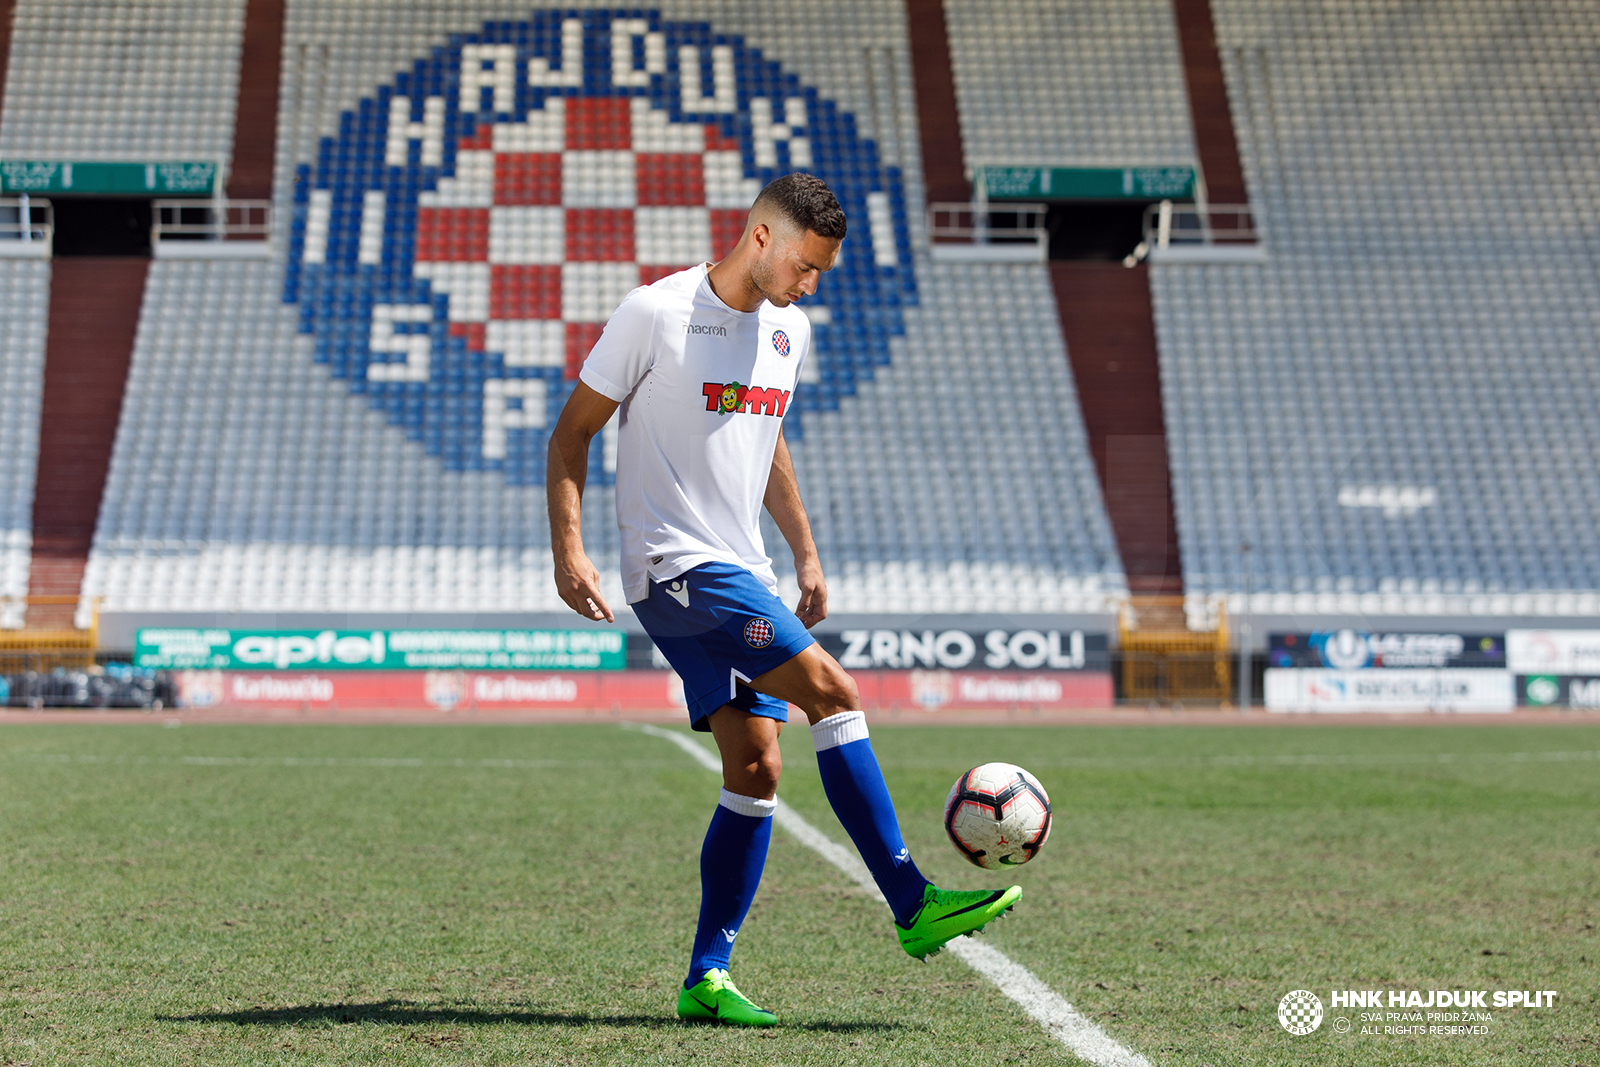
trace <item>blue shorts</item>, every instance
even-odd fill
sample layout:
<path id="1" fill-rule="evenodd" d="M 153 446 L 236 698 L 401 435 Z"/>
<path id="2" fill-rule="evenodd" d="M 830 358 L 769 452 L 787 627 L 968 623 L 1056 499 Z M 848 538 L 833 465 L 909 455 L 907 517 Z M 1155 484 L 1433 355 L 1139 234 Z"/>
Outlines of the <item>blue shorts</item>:
<path id="1" fill-rule="evenodd" d="M 779 598 L 745 568 L 716 561 L 698 566 L 667 582 L 651 582 L 648 598 L 630 605 L 649 636 L 682 679 L 692 728 L 709 732 L 708 715 L 726 705 L 786 723 L 787 703 L 749 688 L 745 683 L 784 663 L 813 644 L 815 640 Z"/>

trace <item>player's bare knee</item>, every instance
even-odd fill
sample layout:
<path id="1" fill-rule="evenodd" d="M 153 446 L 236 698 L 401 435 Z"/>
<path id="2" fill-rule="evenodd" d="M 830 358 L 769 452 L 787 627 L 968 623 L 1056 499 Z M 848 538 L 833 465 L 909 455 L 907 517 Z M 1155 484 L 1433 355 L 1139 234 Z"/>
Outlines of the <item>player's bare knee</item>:
<path id="1" fill-rule="evenodd" d="M 748 795 L 765 798 L 775 794 L 781 774 L 782 766 L 781 753 L 775 743 L 764 751 L 748 769 L 751 786 L 755 791 Z"/>
<path id="2" fill-rule="evenodd" d="M 814 682 L 814 720 L 860 708 L 859 690 L 852 677 L 835 663 L 830 661 L 826 668 Z"/>

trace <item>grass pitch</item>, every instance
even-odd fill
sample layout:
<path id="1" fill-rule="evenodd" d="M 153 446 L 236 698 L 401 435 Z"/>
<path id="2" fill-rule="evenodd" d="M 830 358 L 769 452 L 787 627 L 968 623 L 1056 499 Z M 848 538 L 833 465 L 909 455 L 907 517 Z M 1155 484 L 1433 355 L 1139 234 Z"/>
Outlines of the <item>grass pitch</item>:
<path id="1" fill-rule="evenodd" d="M 679 1025 L 672 1013 L 698 903 L 697 854 L 718 783 L 665 741 L 613 727 L 82 726 L 12 726 L 0 731 L 0 1064 L 63 1064 L 1040 1064 L 1077 1062 L 995 990 L 948 954 L 923 967 L 899 952 L 885 909 L 778 829 L 765 879 L 733 961 L 740 986 L 780 1015 L 779 1029 L 758 1033 Z M 1157 1067 L 1356 1064 L 1574 1065 L 1600 1061 L 1600 727 L 1025 728 L 881 728 L 874 738 L 918 864 L 941 884 L 974 887 L 1004 882 L 965 864 L 942 838 L 939 815 L 947 787 L 966 766 L 998 758 L 1028 766 L 1050 789 L 1058 821 L 1041 859 L 1016 873 L 1027 896 L 991 941 Z M 1404 1037 L 1334 1033 L 1334 1008 L 1317 1034 L 1293 1038 L 1276 1023 L 1277 999 L 1292 989 L 1558 989 L 1555 1009 L 1495 1010 L 1488 1035 Z M 804 728 L 790 729 L 782 796 L 831 837 L 846 840 L 823 797 Z"/>

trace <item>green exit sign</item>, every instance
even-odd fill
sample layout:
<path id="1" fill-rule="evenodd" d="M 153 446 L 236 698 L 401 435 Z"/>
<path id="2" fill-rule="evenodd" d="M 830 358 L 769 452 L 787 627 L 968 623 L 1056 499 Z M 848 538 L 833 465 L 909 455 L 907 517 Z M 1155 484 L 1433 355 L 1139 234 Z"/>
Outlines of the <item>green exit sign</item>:
<path id="1" fill-rule="evenodd" d="M 1194 198 L 1195 172 L 1192 166 L 1133 166 L 1116 168 L 989 167 L 979 168 L 978 178 L 988 199 L 1042 200 L 1189 200 Z"/>
<path id="2" fill-rule="evenodd" d="M 216 190 L 218 164 L 208 161 L 104 162 L 89 161 L 0 160 L 0 194 L 47 194 L 150 196 L 211 196 Z"/>

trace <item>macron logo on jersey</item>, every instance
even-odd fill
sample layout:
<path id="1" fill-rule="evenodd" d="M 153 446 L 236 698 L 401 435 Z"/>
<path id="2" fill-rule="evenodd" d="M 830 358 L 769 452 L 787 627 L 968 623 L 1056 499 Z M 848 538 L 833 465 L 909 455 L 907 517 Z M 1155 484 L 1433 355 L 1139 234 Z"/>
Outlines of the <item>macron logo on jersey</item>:
<path id="1" fill-rule="evenodd" d="M 791 391 L 743 385 L 739 383 L 708 383 L 703 383 L 703 393 L 706 398 L 706 411 L 722 414 L 745 412 L 783 417 Z"/>

